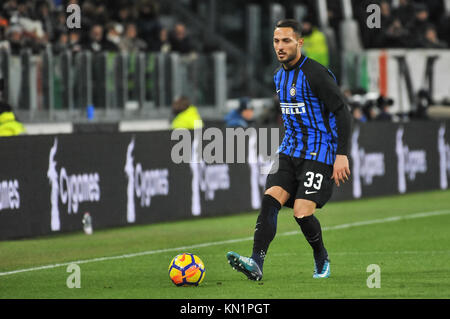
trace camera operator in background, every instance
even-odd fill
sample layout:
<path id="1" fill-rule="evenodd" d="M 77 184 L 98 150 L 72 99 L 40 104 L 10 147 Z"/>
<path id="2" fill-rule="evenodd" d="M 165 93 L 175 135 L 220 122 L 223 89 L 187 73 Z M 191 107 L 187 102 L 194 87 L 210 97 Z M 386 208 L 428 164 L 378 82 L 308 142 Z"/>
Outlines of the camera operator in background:
<path id="1" fill-rule="evenodd" d="M 379 109 L 378 115 L 376 116 L 375 120 L 380 121 L 392 121 L 392 116 L 389 111 L 389 109 L 392 105 L 394 100 L 380 96 L 376 101 L 378 109 Z"/>
<path id="2" fill-rule="evenodd" d="M 348 103 L 351 107 L 351 112 L 353 116 L 353 119 L 355 122 L 364 123 L 372 121 L 393 121 L 393 116 L 390 112 L 390 108 L 393 104 L 393 100 L 373 92 L 367 92 L 363 89 L 359 89 L 353 90 L 348 89 L 344 91 L 344 95 L 347 99 Z"/>

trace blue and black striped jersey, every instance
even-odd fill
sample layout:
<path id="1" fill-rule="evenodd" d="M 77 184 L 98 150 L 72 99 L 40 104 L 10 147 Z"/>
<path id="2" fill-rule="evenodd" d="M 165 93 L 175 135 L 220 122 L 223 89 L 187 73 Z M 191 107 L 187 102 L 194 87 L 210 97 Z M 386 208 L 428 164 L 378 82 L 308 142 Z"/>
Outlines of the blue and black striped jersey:
<path id="1" fill-rule="evenodd" d="M 338 138 L 336 120 L 334 112 L 346 104 L 332 72 L 317 62 L 302 55 L 299 61 L 290 69 L 286 69 L 282 66 L 274 72 L 274 80 L 280 103 L 285 130 L 285 134 L 278 152 L 294 157 L 318 161 L 330 165 L 334 164 L 338 145 Z"/>

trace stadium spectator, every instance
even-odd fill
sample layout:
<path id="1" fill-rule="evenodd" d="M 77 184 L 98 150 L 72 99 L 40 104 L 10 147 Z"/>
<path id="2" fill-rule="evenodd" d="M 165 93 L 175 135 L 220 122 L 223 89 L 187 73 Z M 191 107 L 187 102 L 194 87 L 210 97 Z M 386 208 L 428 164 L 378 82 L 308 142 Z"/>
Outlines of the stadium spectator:
<path id="1" fill-rule="evenodd" d="M 170 42 L 169 39 L 168 31 L 166 28 L 162 28 L 160 31 L 160 50 L 162 53 L 166 53 L 170 52 L 171 48 Z"/>
<path id="2" fill-rule="evenodd" d="M 416 110 L 410 113 L 410 118 L 423 119 L 427 119 L 428 117 L 427 113 L 428 111 L 429 106 L 432 105 L 432 99 L 430 95 L 429 91 L 425 90 L 426 89 L 422 89 L 418 91 L 416 99 Z"/>
<path id="3" fill-rule="evenodd" d="M 14 15 L 11 19 L 12 24 L 16 23 L 22 26 L 26 32 L 33 33 L 35 32 L 37 36 L 42 37 L 44 33 L 44 29 L 40 20 L 33 18 L 36 16 L 33 12 L 31 2 L 22 1 L 18 3 L 17 10 Z"/>
<path id="4" fill-rule="evenodd" d="M 380 1 L 381 17 L 381 28 L 377 30 L 373 37 L 373 41 L 372 46 L 377 48 L 390 47 L 404 47 L 408 46 L 410 41 L 409 37 L 409 33 L 407 29 L 403 26 L 400 19 L 396 17 L 392 14 L 390 5 L 388 1 Z"/>
<path id="5" fill-rule="evenodd" d="M 427 48 L 442 49 L 447 48 L 447 44 L 444 42 L 438 39 L 436 28 L 436 27 L 430 24 L 425 28 L 425 38 L 423 43 L 423 47 Z"/>
<path id="6" fill-rule="evenodd" d="M 105 3 L 98 3 L 95 8 L 95 21 L 100 24 L 104 26 L 110 21 L 109 13 Z"/>
<path id="7" fill-rule="evenodd" d="M 19 25 L 15 25 L 10 27 L 9 27 L 8 31 L 7 29 L 6 37 L 9 43 L 8 47 L 12 55 L 19 55 L 21 51 L 24 47 L 23 30 Z"/>
<path id="8" fill-rule="evenodd" d="M 414 37 L 411 37 L 411 41 L 412 47 L 422 47 L 425 40 L 425 35 L 427 27 L 432 24 L 429 20 L 429 13 L 427 8 L 425 4 L 420 3 L 416 3 L 414 7 L 415 10 L 413 19 L 410 20 L 406 27 L 408 28 L 410 33 Z"/>
<path id="9" fill-rule="evenodd" d="M 368 121 L 372 121 L 376 120 L 376 119 L 379 114 L 379 110 L 376 105 L 370 102 L 364 106 L 364 107 L 363 111 Z"/>
<path id="10" fill-rule="evenodd" d="M 123 32 L 123 26 L 117 23 L 112 22 L 107 25 L 106 30 L 106 38 L 105 38 L 102 50 L 103 50 L 111 52 L 118 52 L 120 49 L 122 39 L 121 36 Z"/>
<path id="11" fill-rule="evenodd" d="M 392 106 L 394 100 L 380 96 L 376 101 L 379 111 L 375 119 L 375 120 L 380 121 L 392 121 L 392 116 L 389 110 L 390 106 Z"/>
<path id="12" fill-rule="evenodd" d="M 124 37 L 121 42 L 120 45 L 121 50 L 126 52 L 145 51 L 147 48 L 147 44 L 141 39 L 137 37 L 137 28 L 135 23 L 128 23 L 125 28 Z"/>
<path id="13" fill-rule="evenodd" d="M 302 35 L 304 39 L 303 50 L 305 55 L 315 60 L 326 67 L 330 66 L 329 65 L 329 56 L 328 47 L 324 33 L 320 31 L 317 27 L 312 24 L 312 19 L 307 18 L 302 21 Z"/>
<path id="14" fill-rule="evenodd" d="M 10 42 L 8 38 L 8 35 L 5 30 L 1 30 L 0 28 L 0 50 L 5 50 L 10 51 Z"/>
<path id="15" fill-rule="evenodd" d="M 16 9 L 12 18 L 10 19 L 14 19 L 14 23 L 20 23 L 21 18 L 22 19 L 29 19 L 32 10 L 30 1 L 19 1 L 18 0 Z"/>
<path id="16" fill-rule="evenodd" d="M 445 41 L 448 46 L 450 46 L 450 12 L 447 12 L 440 20 L 438 32 L 438 36 Z"/>
<path id="17" fill-rule="evenodd" d="M 413 1 L 418 2 L 424 4 L 427 8 L 429 17 L 429 21 L 433 21 L 433 23 L 437 23 L 443 15 L 445 13 L 446 9 L 444 3 L 447 0 L 415 0 Z"/>
<path id="18" fill-rule="evenodd" d="M 245 97 L 244 97 L 239 100 L 239 108 L 232 110 L 225 116 L 224 120 L 227 127 L 241 127 L 245 128 L 249 126 L 253 119 L 254 111 L 250 104 L 250 99 Z"/>
<path id="19" fill-rule="evenodd" d="M 88 40 L 84 43 L 83 48 L 83 49 L 88 50 L 94 52 L 100 52 L 105 49 L 104 48 L 103 33 L 104 33 L 103 26 L 99 24 L 96 24 L 91 27 Z"/>
<path id="20" fill-rule="evenodd" d="M 6 19 L 3 19 L 0 15 L 0 51 L 1 49 L 5 49 L 9 50 L 9 42 L 7 38 L 6 37 L 6 32 L 8 25 L 8 23 Z"/>
<path id="21" fill-rule="evenodd" d="M 360 105 L 354 105 L 352 108 L 352 115 L 354 122 L 361 123 L 365 123 L 367 122 L 367 118 L 362 109 Z"/>
<path id="22" fill-rule="evenodd" d="M 384 41 L 380 43 L 381 47 L 409 47 L 409 41 L 411 36 L 407 28 L 404 27 L 399 19 L 394 19 L 390 25 L 388 26 L 386 31 L 384 34 Z"/>
<path id="23" fill-rule="evenodd" d="M 117 14 L 116 21 L 119 23 L 124 27 L 130 23 L 134 22 L 134 21 L 132 9 L 126 5 L 124 5 L 120 7 Z"/>
<path id="24" fill-rule="evenodd" d="M 82 49 L 81 35 L 80 31 L 72 30 L 69 34 L 69 40 L 68 47 L 72 52 L 74 54 L 80 52 Z"/>
<path id="25" fill-rule="evenodd" d="M 37 15 L 33 12 L 32 2 L 22 1 L 18 2 L 12 1 L 8 1 L 3 7 L 3 12 L 8 18 L 8 24 L 12 27 L 17 27 L 11 35 L 11 37 L 7 40 L 15 42 L 11 44 L 11 48 L 16 48 L 19 41 L 22 47 L 26 47 L 31 49 L 33 53 L 38 54 L 42 48 L 43 49 L 47 42 L 47 36 L 40 21 L 34 17 Z M 20 29 L 20 32 L 16 31 Z"/>
<path id="26" fill-rule="evenodd" d="M 171 51 L 176 52 L 178 52 L 182 54 L 186 54 L 191 52 L 193 51 L 193 47 L 192 46 L 191 41 L 187 33 L 186 26 L 182 23 L 176 23 L 169 37 L 169 39 L 171 47 Z"/>
<path id="27" fill-rule="evenodd" d="M 340 25 L 343 18 L 343 12 L 342 3 L 341 1 L 327 0 L 327 14 L 328 22 L 329 26 L 333 29 L 334 35 L 336 39 L 336 43 L 339 47 L 341 42 Z"/>
<path id="28" fill-rule="evenodd" d="M 69 36 L 67 33 L 63 32 L 64 33 L 60 33 L 58 40 L 52 47 L 53 51 L 54 54 L 58 54 L 63 52 L 67 49 L 69 48 Z"/>
<path id="29" fill-rule="evenodd" d="M 83 30 L 90 30 L 90 29 L 94 24 L 98 23 L 96 20 L 96 8 L 94 3 L 88 0 L 82 3 L 81 8 L 81 12 L 83 13 L 81 21 L 82 26 Z"/>
<path id="30" fill-rule="evenodd" d="M 0 29 L 2 29 L 2 30 L 7 28 L 9 23 L 8 24 L 8 19 L 6 18 L 4 14 L 3 15 L 0 9 Z"/>
<path id="31" fill-rule="evenodd" d="M 182 96 L 177 98 L 173 101 L 172 108 L 172 113 L 174 117 L 171 124 L 172 129 L 180 129 L 178 128 L 192 129 L 196 128 L 203 127 L 203 122 L 197 108 L 190 102 L 189 98 L 185 97 L 186 96 Z"/>
<path id="32" fill-rule="evenodd" d="M 49 40 L 53 40 L 55 37 L 54 26 L 50 12 L 50 10 L 49 6 L 47 2 L 43 1 L 44 2 L 39 2 L 37 5 L 37 17 L 41 24 L 46 35 Z"/>
<path id="33" fill-rule="evenodd" d="M 161 46 L 160 37 L 160 32 L 162 27 L 158 19 L 158 7 L 154 1 L 149 0 L 147 1 L 143 1 L 138 5 L 138 9 L 139 15 L 137 22 L 137 26 L 139 31 L 138 36 L 146 42 L 149 51 L 159 51 Z"/>
<path id="34" fill-rule="evenodd" d="M 415 12 L 414 7 L 411 1 L 409 0 L 399 0 L 399 4 L 398 7 L 393 10 L 393 16 L 398 19 L 403 26 L 407 25 L 409 23 Z"/>
<path id="35" fill-rule="evenodd" d="M 4 2 L 2 9 L 7 18 L 10 19 L 14 12 L 18 10 L 17 9 L 18 4 L 17 0 L 8 0 Z"/>
<path id="36" fill-rule="evenodd" d="M 59 34 L 67 32 L 66 19 L 65 12 L 61 11 L 60 12 L 56 12 L 54 16 L 53 15 L 52 24 L 53 36 L 49 38 L 53 42 L 57 41 Z"/>

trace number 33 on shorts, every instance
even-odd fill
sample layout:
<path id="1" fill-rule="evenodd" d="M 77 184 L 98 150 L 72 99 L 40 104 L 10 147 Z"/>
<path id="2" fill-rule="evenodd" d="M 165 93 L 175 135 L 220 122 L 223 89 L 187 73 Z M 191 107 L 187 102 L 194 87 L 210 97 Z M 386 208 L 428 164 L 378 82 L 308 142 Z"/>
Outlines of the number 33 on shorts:
<path id="1" fill-rule="evenodd" d="M 320 173 L 315 173 L 311 171 L 307 171 L 305 175 L 306 177 L 306 181 L 304 182 L 304 186 L 309 189 L 309 188 L 313 187 L 316 190 L 320 190 L 321 188 L 322 183 L 323 179 L 323 175 Z M 315 192 L 317 191 L 308 191 L 311 193 Z"/>

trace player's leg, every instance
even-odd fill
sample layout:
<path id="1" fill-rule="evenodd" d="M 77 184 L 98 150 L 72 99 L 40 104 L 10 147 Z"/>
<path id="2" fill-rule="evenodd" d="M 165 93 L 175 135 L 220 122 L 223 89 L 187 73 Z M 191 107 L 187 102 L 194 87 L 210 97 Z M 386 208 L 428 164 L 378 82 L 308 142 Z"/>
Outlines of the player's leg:
<path id="1" fill-rule="evenodd" d="M 294 205 L 294 217 L 307 241 L 313 250 L 313 254 L 315 263 L 314 277 L 322 275 L 324 277 L 329 277 L 329 264 L 328 253 L 324 245 L 322 234 L 321 226 L 319 221 L 314 214 L 317 204 L 313 201 L 302 199 L 296 199 Z"/>
<path id="2" fill-rule="evenodd" d="M 329 265 L 328 253 L 324 245 L 321 226 L 319 221 L 314 214 L 317 208 L 323 207 L 330 198 L 332 193 L 333 185 L 333 181 L 331 180 L 332 170 L 331 166 L 315 161 L 304 160 L 297 162 L 296 169 L 298 182 L 298 188 L 295 196 L 294 211 L 294 217 L 300 227 L 303 234 L 313 250 L 315 265 L 314 278 L 328 277 L 330 272 Z"/>
<path id="3" fill-rule="evenodd" d="M 264 261 L 269 246 L 276 234 L 278 213 L 281 208 L 288 200 L 291 197 L 290 194 L 295 192 L 296 186 L 296 180 L 293 166 L 289 157 L 280 154 L 278 166 L 278 170 L 274 174 L 269 174 L 266 183 L 266 190 L 263 197 L 260 212 L 257 219 L 254 235 L 254 242 L 252 254 L 251 258 L 240 256 L 238 253 L 232 252 L 227 253 L 227 259 L 233 268 L 246 274 L 249 279 L 258 280 L 262 279 L 262 273 Z"/>
<path id="4" fill-rule="evenodd" d="M 252 255 L 252 259 L 257 263 L 261 270 L 262 270 L 265 257 L 270 244 L 276 235 L 278 213 L 281 208 L 286 202 L 289 199 L 290 195 L 286 190 L 279 186 L 273 186 L 266 190 L 264 194 L 260 211 L 257 220 L 254 233 L 254 239 Z"/>
<path id="5" fill-rule="evenodd" d="M 233 268 L 245 274 L 250 280 L 261 280 L 263 273 L 263 266 L 265 257 L 270 244 L 276 235 L 278 213 L 282 206 L 289 198 L 290 194 L 282 188 L 278 186 L 274 186 L 266 190 L 266 191 L 263 197 L 260 212 L 258 216 L 255 228 L 253 249 L 251 258 L 242 256 L 237 253 L 232 251 L 227 253 L 227 257 L 228 261 Z"/>

